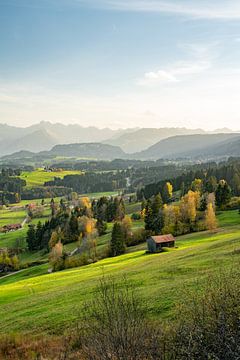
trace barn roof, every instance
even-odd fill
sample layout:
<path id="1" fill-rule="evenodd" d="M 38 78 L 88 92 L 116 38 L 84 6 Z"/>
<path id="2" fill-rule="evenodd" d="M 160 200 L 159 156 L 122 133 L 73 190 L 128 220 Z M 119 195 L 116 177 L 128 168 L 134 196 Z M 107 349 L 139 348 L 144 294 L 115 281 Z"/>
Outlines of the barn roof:
<path id="1" fill-rule="evenodd" d="M 159 244 L 164 243 L 175 241 L 175 239 L 172 234 L 165 234 L 167 235 L 154 236 L 150 237 L 155 241 L 155 243 Z"/>

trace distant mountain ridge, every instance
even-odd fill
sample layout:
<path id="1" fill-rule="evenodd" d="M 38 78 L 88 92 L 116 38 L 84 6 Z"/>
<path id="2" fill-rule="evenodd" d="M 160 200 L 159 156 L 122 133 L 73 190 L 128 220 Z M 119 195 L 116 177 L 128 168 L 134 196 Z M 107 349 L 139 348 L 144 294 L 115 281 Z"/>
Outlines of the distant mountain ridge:
<path id="1" fill-rule="evenodd" d="M 9 154 L 23 150 L 37 152 L 50 150 L 54 145 L 61 144 L 78 143 L 101 142 L 115 136 L 119 136 L 128 131 L 128 129 L 113 130 L 108 128 L 103 129 L 99 129 L 96 127 L 83 127 L 79 125 L 64 125 L 59 123 L 53 124 L 49 122 L 43 122 L 24 128 L 11 126 L 4 124 L 0 124 L 0 157 Z"/>
<path id="2" fill-rule="evenodd" d="M 21 154 L 26 153 L 27 157 L 31 157 L 31 153 L 36 153 L 37 157 L 46 156 L 55 156 L 77 157 L 99 159 L 105 159 L 121 158 L 149 160 L 150 159 L 155 160 L 160 158 L 169 159 L 188 157 L 211 156 L 224 156 L 226 153 L 229 157 L 239 153 L 238 148 L 238 134 L 226 128 L 213 131 L 208 133 L 201 129 L 171 128 L 160 128 L 156 129 L 150 128 L 121 129 L 117 130 L 107 129 L 99 129 L 95 127 L 91 127 L 85 128 L 79 125 L 64 125 L 59 123 L 53 124 L 49 122 L 43 122 L 24 128 L 20 128 L 4 124 L 0 124 L 0 157 L 9 158 L 5 155 L 13 154 L 13 157 L 21 158 Z"/>
<path id="3" fill-rule="evenodd" d="M 134 158 L 138 159 L 147 160 L 167 159 L 188 158 L 197 158 L 205 156 L 211 156 L 215 157 L 220 156 L 238 156 L 239 152 L 236 144 L 237 144 L 240 139 L 240 133 L 235 133 L 231 134 L 230 133 L 226 134 L 204 134 L 188 135 L 176 136 L 172 137 L 162 140 L 154 145 L 143 151 L 138 153 L 133 154 Z"/>
<path id="4" fill-rule="evenodd" d="M 164 139 L 179 135 L 205 134 L 207 133 L 204 130 L 200 129 L 173 128 L 142 128 L 130 133 L 123 134 L 116 138 L 105 141 L 105 143 L 112 144 L 110 145 L 120 146 L 125 152 L 129 153 L 133 153 L 141 151 L 146 149 L 158 142 Z"/>

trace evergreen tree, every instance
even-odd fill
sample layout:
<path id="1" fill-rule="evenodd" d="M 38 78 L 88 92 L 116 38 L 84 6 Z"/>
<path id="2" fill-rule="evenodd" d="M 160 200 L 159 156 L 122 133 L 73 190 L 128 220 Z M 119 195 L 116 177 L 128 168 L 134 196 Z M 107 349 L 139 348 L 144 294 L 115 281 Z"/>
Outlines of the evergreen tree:
<path id="1" fill-rule="evenodd" d="M 30 224 L 27 233 L 26 240 L 28 247 L 29 250 L 32 251 L 37 250 L 38 248 L 36 238 L 36 234 L 35 225 Z"/>
<path id="2" fill-rule="evenodd" d="M 153 229 L 154 215 L 153 217 L 152 205 L 150 200 L 148 200 L 144 211 L 145 212 L 144 217 L 145 226 L 145 230 L 151 230 Z"/>
<path id="3" fill-rule="evenodd" d="M 37 225 L 36 232 L 36 242 L 39 249 L 41 248 L 42 239 L 43 231 L 43 227 L 40 221 L 39 221 Z"/>
<path id="4" fill-rule="evenodd" d="M 215 176 L 211 176 L 206 180 L 206 184 L 205 186 L 206 192 L 211 193 L 215 192 L 218 184 L 217 185 L 217 180 Z"/>
<path id="5" fill-rule="evenodd" d="M 230 201 L 231 197 L 231 190 L 229 186 L 225 180 L 221 180 L 218 185 L 218 186 L 216 190 L 215 197 L 216 195 L 216 205 L 221 208 L 222 207 L 223 207 Z"/>
<path id="6" fill-rule="evenodd" d="M 76 234 L 78 237 L 79 233 L 79 225 L 77 216 L 76 216 L 73 214 L 72 213 L 69 223 L 69 227 L 71 235 L 75 236 Z"/>
<path id="7" fill-rule="evenodd" d="M 153 220 L 152 228 L 153 232 L 157 235 L 161 234 L 162 230 L 164 226 L 164 221 L 163 212 L 161 209 L 158 214 Z"/>
<path id="8" fill-rule="evenodd" d="M 124 232 L 122 225 L 120 222 L 116 222 L 113 227 L 110 245 L 110 252 L 111 256 L 117 256 L 125 253 L 126 248 Z"/>
<path id="9" fill-rule="evenodd" d="M 100 219 L 98 219 L 96 225 L 96 226 L 99 236 L 105 235 L 107 230 L 107 223 Z"/>
<path id="10" fill-rule="evenodd" d="M 56 208 L 54 199 L 52 197 L 50 204 L 51 212 L 52 218 L 54 216 L 56 212 Z"/>
<path id="11" fill-rule="evenodd" d="M 158 217 L 159 214 L 162 207 L 163 207 L 163 203 L 162 198 L 160 194 L 161 193 L 157 194 L 154 198 L 152 202 L 152 207 L 151 205 L 153 217 Z"/>

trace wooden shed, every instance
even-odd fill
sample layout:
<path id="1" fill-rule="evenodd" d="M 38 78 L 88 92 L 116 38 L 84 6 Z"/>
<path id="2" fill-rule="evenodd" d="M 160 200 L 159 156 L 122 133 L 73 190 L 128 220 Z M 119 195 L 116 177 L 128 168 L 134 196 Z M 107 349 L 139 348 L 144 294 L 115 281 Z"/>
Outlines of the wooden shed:
<path id="1" fill-rule="evenodd" d="M 148 251 L 151 253 L 161 252 L 163 247 L 174 247 L 175 245 L 175 239 L 172 234 L 168 234 L 166 235 L 152 236 L 147 239 Z"/>

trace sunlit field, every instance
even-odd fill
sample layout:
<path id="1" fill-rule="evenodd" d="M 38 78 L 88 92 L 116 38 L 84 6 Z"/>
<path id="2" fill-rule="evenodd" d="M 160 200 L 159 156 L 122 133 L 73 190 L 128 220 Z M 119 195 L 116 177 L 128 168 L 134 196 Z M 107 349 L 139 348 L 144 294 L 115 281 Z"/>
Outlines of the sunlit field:
<path id="1" fill-rule="evenodd" d="M 176 247 L 160 254 L 149 255 L 145 253 L 146 243 L 131 249 L 127 254 L 114 258 L 109 258 L 90 265 L 51 274 L 47 274 L 48 265 L 44 265 L 25 270 L 19 273 L 0 280 L 0 289 L 1 293 L 0 300 L 0 328 L 2 333 L 6 332 L 53 333 L 63 329 L 67 326 L 73 326 L 80 315 L 82 307 L 93 297 L 94 290 L 103 274 L 119 277 L 126 275 L 136 286 L 143 298 L 147 311 L 147 316 L 151 318 L 174 318 L 175 314 L 173 309 L 181 294 L 197 286 L 212 273 L 217 272 L 222 268 L 226 270 L 233 266 L 238 266 L 240 247 L 240 216 L 237 211 L 230 211 L 219 214 L 219 230 L 213 233 L 208 232 L 196 233 L 177 238 Z"/>

